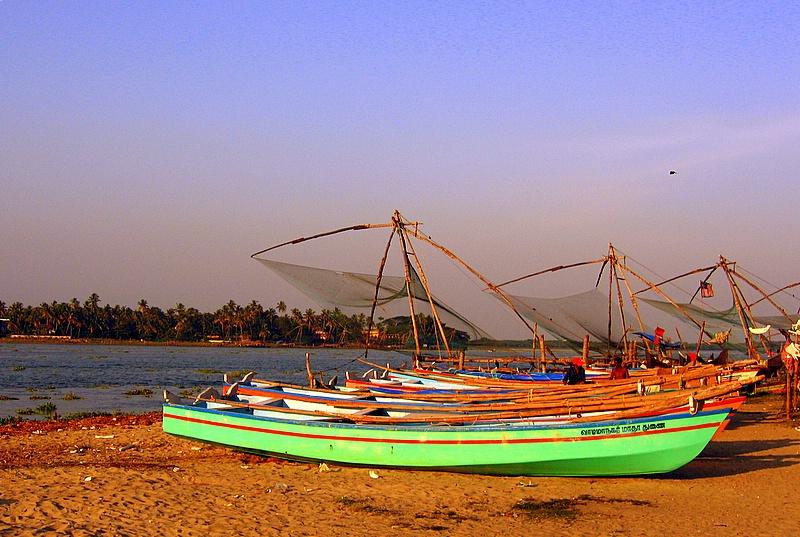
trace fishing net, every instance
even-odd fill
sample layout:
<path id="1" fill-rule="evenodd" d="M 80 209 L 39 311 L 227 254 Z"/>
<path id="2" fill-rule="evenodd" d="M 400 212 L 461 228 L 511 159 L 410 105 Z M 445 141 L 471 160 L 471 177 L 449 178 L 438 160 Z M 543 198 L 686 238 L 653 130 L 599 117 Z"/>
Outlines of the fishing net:
<path id="1" fill-rule="evenodd" d="M 336 308 L 348 315 L 369 314 L 374 301 L 377 275 L 333 270 L 292 264 L 265 259 L 256 258 L 265 266 L 323 308 L 330 309 Z M 375 321 L 409 315 L 408 294 L 405 277 L 382 275 L 375 312 Z M 490 334 L 433 296 L 433 303 L 439 317 L 446 326 L 463 331 L 469 335 L 471 339 L 493 339 Z M 430 306 L 423 286 L 416 272 L 411 268 L 411 293 L 414 298 L 415 313 L 431 314 Z"/>
<path id="2" fill-rule="evenodd" d="M 725 310 L 710 310 L 694 304 L 684 303 L 678 303 L 679 309 L 669 302 L 651 299 L 639 299 L 649 305 L 682 320 L 687 318 L 680 310 L 684 310 L 699 323 L 705 322 L 705 331 L 712 333 L 722 332 L 733 329 L 734 333 L 742 327 L 735 305 Z M 776 329 L 789 329 L 792 325 L 792 321 L 781 315 L 774 316 L 757 315 L 747 324 L 758 326 L 770 325 Z"/>
<path id="3" fill-rule="evenodd" d="M 612 303 L 611 314 L 611 333 L 610 342 L 608 335 L 609 303 L 608 295 L 596 289 L 559 298 L 544 298 L 507 295 L 522 316 L 575 346 L 581 343 L 587 333 L 591 340 L 615 345 L 623 339 L 624 331 L 618 303 Z M 640 328 L 635 313 L 626 303 L 623 307 L 626 325 Z M 644 330 L 649 329 L 645 325 Z"/>

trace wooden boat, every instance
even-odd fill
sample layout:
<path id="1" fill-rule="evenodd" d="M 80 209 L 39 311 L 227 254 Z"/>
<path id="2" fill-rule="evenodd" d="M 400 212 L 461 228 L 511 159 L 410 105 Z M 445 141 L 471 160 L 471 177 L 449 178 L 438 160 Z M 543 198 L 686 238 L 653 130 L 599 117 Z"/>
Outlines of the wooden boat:
<path id="1" fill-rule="evenodd" d="M 667 411 L 639 417 L 553 424 L 533 425 L 509 423 L 479 423 L 472 425 L 375 425 L 277 418 L 254 415 L 254 408 L 244 407 L 219 409 L 204 400 L 193 404 L 165 403 L 163 407 L 163 428 L 167 433 L 292 460 L 319 461 L 350 465 L 464 472 L 501 475 L 557 476 L 599 476 L 665 473 L 681 467 L 696 457 L 724 424 L 731 410 L 727 406 L 705 408 L 693 414 L 689 411 Z"/>

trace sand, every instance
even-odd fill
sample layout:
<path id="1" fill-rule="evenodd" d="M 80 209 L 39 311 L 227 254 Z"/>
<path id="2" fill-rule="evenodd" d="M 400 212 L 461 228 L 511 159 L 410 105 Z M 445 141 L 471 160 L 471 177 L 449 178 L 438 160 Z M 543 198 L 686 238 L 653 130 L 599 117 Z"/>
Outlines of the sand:
<path id="1" fill-rule="evenodd" d="M 499 477 L 378 469 L 370 476 L 370 469 L 312 465 L 259 457 L 164 435 L 158 414 L 0 427 L 0 535 L 192 536 L 197 535 L 455 535 L 460 536 L 515 535 L 800 535 L 800 509 L 797 498 L 800 481 L 800 432 L 779 418 L 780 398 L 760 397 L 747 402 L 727 430 L 694 461 L 682 469 L 666 476 L 611 479 Z"/>

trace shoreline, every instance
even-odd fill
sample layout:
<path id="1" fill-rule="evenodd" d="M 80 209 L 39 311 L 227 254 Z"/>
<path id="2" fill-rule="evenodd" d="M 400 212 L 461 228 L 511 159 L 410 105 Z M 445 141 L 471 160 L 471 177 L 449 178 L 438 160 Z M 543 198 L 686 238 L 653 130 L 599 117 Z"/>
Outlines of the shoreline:
<path id="1" fill-rule="evenodd" d="M 22 344 L 73 345 L 122 346 L 185 347 L 208 347 L 213 348 L 217 347 L 236 348 L 262 348 L 279 349 L 283 348 L 298 349 L 322 349 L 326 348 L 339 349 L 360 349 L 364 346 L 352 345 L 326 345 L 312 346 L 288 344 L 265 343 L 255 342 L 245 343 L 229 341 L 219 342 L 200 341 L 196 342 L 171 340 L 171 341 L 125 340 L 103 338 L 99 339 L 89 338 L 51 338 L 39 336 L 24 337 L 0 337 L 0 344 Z M 386 347 L 371 347 L 370 350 L 385 350 L 390 351 L 399 349 Z"/>
<path id="2" fill-rule="evenodd" d="M 309 350 L 330 349 L 363 350 L 364 345 L 343 345 L 333 344 L 309 345 L 278 343 L 245 342 L 223 341 L 218 342 L 202 341 L 193 342 L 172 340 L 168 341 L 127 340 L 103 338 L 73 338 L 38 336 L 25 336 L 9 337 L 0 337 L 0 344 L 11 344 L 80 345 L 113 346 L 191 347 L 217 348 L 215 347 L 236 348 L 295 349 L 305 349 Z M 502 351 L 530 351 L 530 346 L 521 345 L 515 346 L 503 346 L 499 341 L 497 345 L 485 344 L 475 344 L 470 350 L 487 352 Z M 413 352 L 413 349 L 394 346 L 370 346 L 369 350 L 404 352 Z M 569 349 L 567 345 L 562 346 L 554 345 L 553 350 L 560 350 Z"/>

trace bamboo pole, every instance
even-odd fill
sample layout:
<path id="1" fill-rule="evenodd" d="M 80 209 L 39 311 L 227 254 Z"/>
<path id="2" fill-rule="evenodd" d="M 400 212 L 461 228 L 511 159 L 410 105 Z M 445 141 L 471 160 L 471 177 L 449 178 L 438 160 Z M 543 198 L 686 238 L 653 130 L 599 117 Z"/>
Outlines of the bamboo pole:
<path id="1" fill-rule="evenodd" d="M 625 267 L 625 272 L 629 273 L 641 281 L 651 289 L 664 298 L 675 308 L 679 311 L 698 327 L 703 326 L 699 322 L 692 317 L 689 313 L 658 287 L 632 269 Z"/>
<path id="2" fill-rule="evenodd" d="M 665 284 L 690 275 L 714 269 L 716 269 L 717 265 L 713 265 L 713 266 L 695 269 L 691 271 L 685 273 L 668 279 L 663 281 L 656 284 L 647 282 L 648 287 L 647 287 L 636 292 L 635 294 L 640 294 L 644 292 L 653 288 L 658 287 Z"/>
<path id="3" fill-rule="evenodd" d="M 376 278 L 376 285 L 373 300 L 371 307 L 367 333 L 365 340 L 365 349 L 364 358 L 367 359 L 368 355 L 372 327 L 374 326 L 374 315 L 379 296 L 380 285 L 382 280 L 382 276 L 386 261 L 388 257 L 388 253 L 394 236 L 394 231 L 393 229 L 389 236 L 383 255 L 379 264 L 378 272 Z"/>
<path id="4" fill-rule="evenodd" d="M 702 283 L 703 284 L 707 283 L 710 278 L 716 270 L 719 267 L 715 266 L 704 278 L 701 282 L 701 284 L 695 291 L 690 299 L 689 303 L 691 303 L 700 291 L 702 287 Z"/>
<path id="5" fill-rule="evenodd" d="M 421 351 L 417 322 L 413 300 L 414 300 L 411 283 L 410 270 L 410 266 L 404 233 L 400 230 L 400 219 L 399 214 L 396 210 L 393 220 L 396 224 L 395 230 L 397 233 L 400 241 L 403 254 L 403 264 L 405 280 L 413 333 L 415 344 L 415 362 Z"/>
<path id="6" fill-rule="evenodd" d="M 307 376 L 308 386 L 310 388 L 314 388 L 314 376 L 310 364 L 310 353 L 306 351 L 305 356 L 305 364 Z"/>
<path id="7" fill-rule="evenodd" d="M 785 286 L 771 293 L 752 303 L 751 306 L 754 306 L 768 297 L 770 297 L 794 287 L 800 286 L 800 282 L 796 282 Z"/>
<path id="8" fill-rule="evenodd" d="M 450 250 L 444 246 L 438 243 L 428 236 L 415 229 L 412 236 L 427 243 L 440 251 L 445 255 L 458 263 L 481 281 L 505 303 L 525 325 L 532 334 L 534 329 L 523 316 L 518 311 L 508 296 L 494 284 L 479 272 Z"/>
<path id="9" fill-rule="evenodd" d="M 624 308 L 624 303 L 621 288 L 619 281 L 621 276 L 618 272 L 617 266 L 619 262 L 619 260 L 616 254 L 616 250 L 613 245 L 614 244 L 609 243 L 609 248 L 614 257 L 614 265 L 613 263 L 612 268 L 616 285 L 619 311 L 620 311 L 621 321 L 621 328 L 623 332 L 623 349 L 625 354 L 627 355 L 628 343 L 628 336 L 627 338 L 628 331 Z"/>
<path id="10" fill-rule="evenodd" d="M 539 336 L 540 358 L 540 363 L 543 363 L 545 359 L 546 347 L 544 334 L 540 334 Z"/>
<path id="11" fill-rule="evenodd" d="M 615 261 L 611 244 L 609 242 L 609 261 L 608 288 L 608 312 L 607 335 L 607 356 L 610 362 L 611 356 L 611 344 L 612 322 L 612 296 L 614 273 L 614 267 Z"/>
<path id="12" fill-rule="evenodd" d="M 791 323 L 792 320 L 788 313 L 778 304 L 766 295 L 766 293 L 759 286 L 737 271 L 736 270 L 735 265 L 731 272 L 734 275 L 740 278 L 758 292 L 765 298 Z M 762 344 L 762 347 L 768 356 L 770 352 L 769 341 L 765 335 L 761 334 L 759 338 Z M 755 317 L 752 312 L 751 306 L 743 299 L 744 306 L 751 320 L 755 325 Z M 736 286 L 742 296 L 744 296 L 737 283 Z"/>
<path id="13" fill-rule="evenodd" d="M 440 334 L 448 357 L 451 357 L 451 351 L 445 331 L 435 306 L 435 302 L 429 286 L 428 281 L 421 263 L 412 242 L 411 242 L 406 235 L 406 245 L 409 247 L 414 259 L 414 262 L 417 268 L 419 277 L 427 296 L 436 327 Z M 405 234 L 404 228 L 401 228 L 404 234 Z"/>
<path id="14" fill-rule="evenodd" d="M 589 334 L 585 335 L 583 339 L 582 352 L 582 361 L 583 359 L 585 365 L 588 366 L 589 352 Z"/>
<path id="15" fill-rule="evenodd" d="M 628 281 L 627 277 L 624 276 L 627 270 L 627 265 L 618 262 L 618 267 L 623 275 L 622 280 L 628 293 L 628 295 L 635 313 L 641 331 L 645 331 L 645 326 L 640 313 L 638 305 L 638 301 Z M 645 339 L 643 344 L 647 353 L 650 350 L 649 343 Z"/>
<path id="16" fill-rule="evenodd" d="M 565 265 L 561 265 L 553 267 L 523 276 L 498 284 L 495 287 L 499 288 L 528 278 L 544 274 L 550 272 L 560 271 L 560 270 L 582 266 L 590 264 L 595 264 L 604 261 L 604 258 L 594 260 L 581 262 Z"/>
<path id="17" fill-rule="evenodd" d="M 776 302 L 770 298 L 770 296 L 756 284 L 746 277 L 734 269 L 732 274 L 734 274 L 745 282 L 762 295 L 762 298 L 758 301 L 748 306 L 749 307 L 756 304 L 756 303 L 766 299 L 772 305 L 788 320 L 790 321 L 794 320 L 790 316 L 788 312 Z"/>
<path id="18" fill-rule="evenodd" d="M 700 331 L 695 353 L 699 358 L 699 355 L 702 344 L 704 332 L 706 321 L 704 320 Z"/>
<path id="19" fill-rule="evenodd" d="M 361 224 L 338 229 L 332 231 L 321 233 L 307 237 L 302 237 L 267 248 L 251 254 L 251 258 L 286 245 L 292 245 L 314 239 L 332 235 L 347 231 L 358 230 L 393 227 L 395 224 L 391 223 L 371 224 Z"/>
<path id="20" fill-rule="evenodd" d="M 758 355 L 752 344 L 748 328 L 748 324 L 745 317 L 745 312 L 739 296 L 738 287 L 733 279 L 729 269 L 727 260 L 724 256 L 720 255 L 720 265 L 724 272 L 727 278 L 731 292 L 733 296 L 737 312 L 739 318 L 749 357 L 752 358 L 758 359 Z"/>

